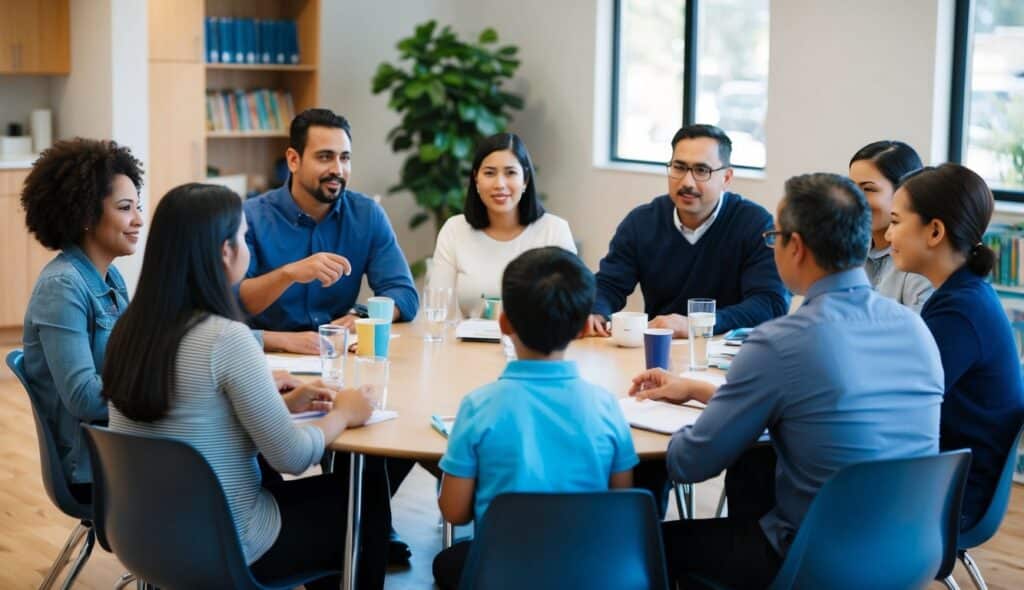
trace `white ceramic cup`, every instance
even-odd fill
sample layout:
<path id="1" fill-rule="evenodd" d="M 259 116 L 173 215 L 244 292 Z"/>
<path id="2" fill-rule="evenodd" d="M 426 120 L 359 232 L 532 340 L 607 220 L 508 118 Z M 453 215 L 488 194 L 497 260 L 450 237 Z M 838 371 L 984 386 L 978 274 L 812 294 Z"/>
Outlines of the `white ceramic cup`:
<path id="1" fill-rule="evenodd" d="M 641 347 L 643 344 L 643 335 L 648 323 L 648 314 L 641 312 L 618 312 L 611 315 L 612 331 L 612 339 L 618 346 L 625 347 Z"/>

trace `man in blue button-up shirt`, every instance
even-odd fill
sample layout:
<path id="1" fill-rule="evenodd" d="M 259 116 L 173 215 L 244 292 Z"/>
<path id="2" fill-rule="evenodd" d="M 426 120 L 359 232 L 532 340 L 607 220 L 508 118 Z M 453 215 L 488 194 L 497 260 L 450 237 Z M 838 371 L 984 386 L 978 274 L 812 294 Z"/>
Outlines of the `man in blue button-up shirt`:
<path id="1" fill-rule="evenodd" d="M 374 294 L 393 298 L 395 302 L 394 321 L 409 321 L 417 314 L 418 298 L 408 265 L 382 206 L 366 196 L 348 189 L 351 167 L 351 129 L 347 120 L 326 109 L 310 109 L 298 115 L 292 122 L 286 158 L 291 175 L 287 185 L 245 202 L 244 207 L 248 228 L 245 236 L 252 256 L 249 269 L 238 293 L 254 328 L 266 330 L 264 341 L 266 348 L 318 355 L 317 326 L 331 322 L 353 328 L 355 316 L 349 313 L 358 295 L 364 273 Z"/>
<path id="2" fill-rule="evenodd" d="M 862 193 L 850 180 L 830 173 L 790 178 L 772 231 L 764 233 L 783 280 L 793 292 L 805 294 L 805 303 L 793 314 L 761 325 L 750 336 L 733 361 L 725 384 L 716 390 L 709 384 L 650 371 L 636 378 L 632 392 L 639 397 L 682 402 L 693 398 L 709 404 L 697 422 L 673 435 L 666 456 L 669 475 L 678 482 L 700 482 L 730 468 L 767 428 L 777 460 L 773 485 L 749 494 L 749 498 L 734 497 L 729 486 L 730 518 L 667 522 L 663 529 L 670 574 L 701 573 L 733 588 L 767 587 L 775 575 L 813 498 L 824 483 L 845 466 L 865 461 L 931 455 L 938 451 L 939 412 L 944 388 L 942 365 L 936 345 L 923 321 L 907 308 L 872 291 L 863 268 L 870 238 L 870 210 Z M 760 511 L 749 505 L 765 503 Z"/>

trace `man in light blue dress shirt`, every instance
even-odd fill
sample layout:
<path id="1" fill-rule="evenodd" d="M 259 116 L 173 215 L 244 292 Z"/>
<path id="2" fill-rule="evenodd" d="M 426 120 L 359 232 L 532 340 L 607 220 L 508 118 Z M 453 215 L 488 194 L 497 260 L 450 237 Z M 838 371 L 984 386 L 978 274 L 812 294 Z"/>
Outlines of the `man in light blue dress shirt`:
<path id="1" fill-rule="evenodd" d="M 867 254 L 871 225 L 869 208 L 861 191 L 847 178 L 831 174 L 811 174 L 789 179 L 773 230 L 764 233 L 786 287 L 806 297 L 802 307 L 793 314 L 760 325 L 744 343 L 721 387 L 651 371 L 636 377 L 631 394 L 681 403 L 692 398 L 709 404 L 697 422 L 672 436 L 666 459 L 669 476 L 677 482 L 702 482 L 733 466 L 767 429 L 777 461 L 773 485 L 735 498 L 730 492 L 730 518 L 666 522 L 663 530 L 670 576 L 698 573 L 735 588 L 766 587 L 775 576 L 813 498 L 824 483 L 845 466 L 866 461 L 937 454 L 939 419 L 943 390 L 943 373 L 939 352 L 924 322 L 909 309 L 873 291 L 862 267 Z"/>

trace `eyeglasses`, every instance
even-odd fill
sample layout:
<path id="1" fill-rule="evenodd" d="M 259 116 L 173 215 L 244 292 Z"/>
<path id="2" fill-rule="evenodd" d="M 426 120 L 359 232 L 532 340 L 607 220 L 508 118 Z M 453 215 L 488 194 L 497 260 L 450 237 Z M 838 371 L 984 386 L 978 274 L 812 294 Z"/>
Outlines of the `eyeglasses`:
<path id="1" fill-rule="evenodd" d="M 677 180 L 684 178 L 691 171 L 696 181 L 706 181 L 710 179 L 713 173 L 728 168 L 728 165 L 722 166 L 718 168 L 711 168 L 705 165 L 699 164 L 691 167 L 685 164 L 672 162 L 666 165 L 667 173 L 668 177 Z"/>
<path id="2" fill-rule="evenodd" d="M 788 236 L 793 233 L 781 230 L 770 230 L 764 232 L 761 234 L 767 247 L 772 248 L 776 246 L 779 236 Z"/>

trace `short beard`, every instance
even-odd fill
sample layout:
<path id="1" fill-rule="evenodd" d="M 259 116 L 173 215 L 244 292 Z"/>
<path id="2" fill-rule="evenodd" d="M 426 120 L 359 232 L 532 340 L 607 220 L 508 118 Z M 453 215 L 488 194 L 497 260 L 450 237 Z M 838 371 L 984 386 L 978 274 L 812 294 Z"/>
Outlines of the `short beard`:
<path id="1" fill-rule="evenodd" d="M 318 202 L 326 204 L 332 204 L 346 192 L 347 184 L 343 178 L 337 179 L 340 185 L 337 195 L 331 195 L 323 191 L 320 184 L 318 184 L 315 190 L 310 190 L 308 191 Z"/>

